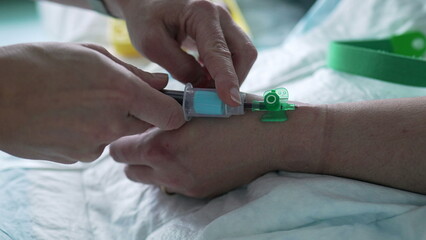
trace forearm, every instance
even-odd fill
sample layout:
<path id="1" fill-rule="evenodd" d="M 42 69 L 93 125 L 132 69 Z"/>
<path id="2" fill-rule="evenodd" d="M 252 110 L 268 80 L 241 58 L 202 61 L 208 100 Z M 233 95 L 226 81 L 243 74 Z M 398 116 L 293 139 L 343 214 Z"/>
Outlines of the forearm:
<path id="1" fill-rule="evenodd" d="M 324 127 L 327 116 L 327 105 L 310 105 L 302 103 L 296 103 L 297 108 L 293 111 L 287 111 L 288 121 L 281 123 L 263 123 L 259 122 L 262 131 L 266 131 L 271 145 L 271 150 L 277 153 L 272 157 L 276 160 L 272 170 L 282 170 L 295 172 L 318 173 L 321 169 L 321 156 L 324 143 Z M 260 140 L 265 142 L 265 139 Z"/>
<path id="2" fill-rule="evenodd" d="M 426 97 L 418 98 L 385 100 L 331 105 L 329 107 L 324 137 L 326 144 L 323 149 L 323 165 L 322 173 L 353 178 L 426 194 L 425 172 L 426 168 L 426 127 L 425 123 L 426 117 Z"/>
<path id="3" fill-rule="evenodd" d="M 273 127 L 281 138 L 282 145 L 277 169 L 298 172 L 326 174 L 356 179 L 420 193 L 426 193 L 426 124 L 426 96 L 421 98 L 397 99 L 326 105 L 299 106 L 295 111 L 289 112 L 289 121 Z"/>

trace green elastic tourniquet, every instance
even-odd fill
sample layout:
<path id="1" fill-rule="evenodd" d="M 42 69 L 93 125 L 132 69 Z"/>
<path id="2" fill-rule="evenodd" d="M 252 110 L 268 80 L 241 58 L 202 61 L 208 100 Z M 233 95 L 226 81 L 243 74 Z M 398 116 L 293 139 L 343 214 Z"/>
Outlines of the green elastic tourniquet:
<path id="1" fill-rule="evenodd" d="M 405 34 L 382 40 L 358 41 L 337 41 L 330 44 L 327 62 L 328 66 L 335 70 L 377 79 L 389 82 L 420 87 L 426 87 L 426 61 L 421 58 L 426 52 L 426 38 L 421 32 L 410 32 Z"/>

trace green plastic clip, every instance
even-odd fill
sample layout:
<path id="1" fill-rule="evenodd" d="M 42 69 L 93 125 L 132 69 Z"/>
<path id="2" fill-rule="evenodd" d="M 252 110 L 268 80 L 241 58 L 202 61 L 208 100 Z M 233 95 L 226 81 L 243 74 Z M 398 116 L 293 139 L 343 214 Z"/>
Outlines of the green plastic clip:
<path id="1" fill-rule="evenodd" d="M 262 101 L 253 101 L 252 106 L 252 111 L 264 111 L 268 112 L 264 114 L 261 119 L 262 122 L 285 122 L 288 118 L 285 111 L 290 110 L 295 110 L 295 104 L 291 104 L 287 102 L 289 97 L 289 94 L 286 88 L 280 88 L 267 91 L 263 94 L 264 100 Z"/>

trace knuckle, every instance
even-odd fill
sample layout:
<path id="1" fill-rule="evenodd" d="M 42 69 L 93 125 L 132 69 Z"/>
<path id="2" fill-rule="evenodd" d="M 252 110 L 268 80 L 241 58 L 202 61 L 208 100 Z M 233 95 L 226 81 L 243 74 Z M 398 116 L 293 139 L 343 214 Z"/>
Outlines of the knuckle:
<path id="1" fill-rule="evenodd" d="M 142 154 L 147 160 L 152 159 L 164 158 L 166 154 L 164 149 L 162 145 L 158 142 L 154 142 L 156 143 L 151 143 L 147 145 L 143 148 Z"/>
<path id="2" fill-rule="evenodd" d="M 231 57 L 231 53 L 226 43 L 221 39 L 215 39 L 212 44 L 212 46 L 211 53 L 219 56 L 222 57 L 230 58 Z"/>
<path id="3" fill-rule="evenodd" d="M 170 147 L 171 145 L 166 138 L 155 138 L 143 144 L 141 153 L 141 157 L 145 158 L 146 160 L 153 159 L 157 159 L 169 160 L 170 153 L 171 149 Z"/>
<path id="4" fill-rule="evenodd" d="M 251 62 L 253 62 L 257 59 L 258 53 L 256 49 L 252 43 L 251 42 L 247 42 L 243 47 L 243 49 L 242 51 L 245 55 L 247 59 L 251 60 Z"/>
<path id="5" fill-rule="evenodd" d="M 204 63 L 211 63 L 216 61 L 220 59 L 221 61 L 225 60 L 226 64 L 232 64 L 231 57 L 232 59 L 232 55 L 226 43 L 221 39 L 215 38 L 217 39 L 211 40 L 213 41 L 205 52 L 204 56 L 201 56 Z"/>
<path id="6" fill-rule="evenodd" d="M 158 32 L 154 29 L 150 29 L 152 30 L 147 30 L 141 37 L 140 41 L 136 44 L 136 47 L 139 48 L 142 53 L 148 57 L 152 57 L 154 56 L 158 53 L 158 49 L 157 49 L 159 42 L 158 36 Z"/>
<path id="7" fill-rule="evenodd" d="M 112 98 L 112 100 L 125 100 L 129 98 L 128 96 L 131 91 L 134 87 L 134 82 L 131 80 L 134 79 L 133 73 L 129 71 L 125 70 L 127 71 L 123 71 L 117 72 L 116 71 L 106 72 L 104 77 L 103 86 L 101 86 L 107 90 L 108 91 L 104 91 L 105 96 L 108 97 Z"/>
<path id="8" fill-rule="evenodd" d="M 199 12 L 203 12 L 203 14 L 208 13 L 212 13 L 216 11 L 217 5 L 210 1 L 206 0 L 198 0 L 200 1 L 195 1 L 193 2 L 188 6 L 190 11 Z"/>
<path id="9" fill-rule="evenodd" d="M 195 34 L 197 32 L 196 29 L 203 24 L 206 20 L 216 18 L 218 17 L 217 6 L 216 4 L 210 1 L 206 0 L 196 0 L 198 1 L 193 1 L 186 5 L 183 11 L 183 17 L 181 20 L 181 24 L 186 30 L 189 33 Z"/>
<path id="10" fill-rule="evenodd" d="M 214 80 L 216 84 L 216 88 L 224 89 L 227 86 L 231 87 L 235 84 L 231 81 L 228 80 L 233 79 L 237 80 L 236 75 L 234 70 L 230 68 L 226 68 L 219 72 L 213 72 L 212 71 L 211 76 Z"/>

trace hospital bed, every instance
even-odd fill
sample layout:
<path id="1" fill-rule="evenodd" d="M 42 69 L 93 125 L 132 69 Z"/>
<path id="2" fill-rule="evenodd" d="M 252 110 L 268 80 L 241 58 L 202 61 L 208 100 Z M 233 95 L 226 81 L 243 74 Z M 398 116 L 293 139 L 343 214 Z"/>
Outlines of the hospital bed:
<path id="1" fill-rule="evenodd" d="M 47 162 L 23 160 L 1 153 L 0 161 L 0 239 L 127 239 L 165 239 L 207 239 L 251 240 L 275 239 L 426 239 L 426 196 L 360 181 L 323 175 L 282 172 L 269 173 L 248 184 L 216 198 L 208 200 L 200 200 L 177 195 L 170 196 L 161 192 L 158 187 L 130 182 L 124 175 L 122 165 L 113 161 L 106 151 L 97 161 L 87 164 L 81 163 L 69 166 Z M 422 0 L 319 0 L 280 45 L 262 50 L 241 90 L 261 94 L 265 90 L 281 86 L 290 90 L 290 100 L 319 104 L 391 98 L 426 96 L 426 89 L 400 85 L 333 71 L 326 67 L 327 46 L 331 40 L 381 38 L 415 29 L 426 33 L 426 3 Z M 162 71 L 159 67 L 144 60 L 128 60 L 149 71 Z M 94 21 L 97 16 L 88 14 L 88 29 L 105 20 Z M 101 44 L 104 38 L 92 32 L 90 37 Z M 74 40 L 82 41 L 84 26 L 82 26 Z M 180 88 L 179 84 L 172 82 L 169 88 Z"/>

